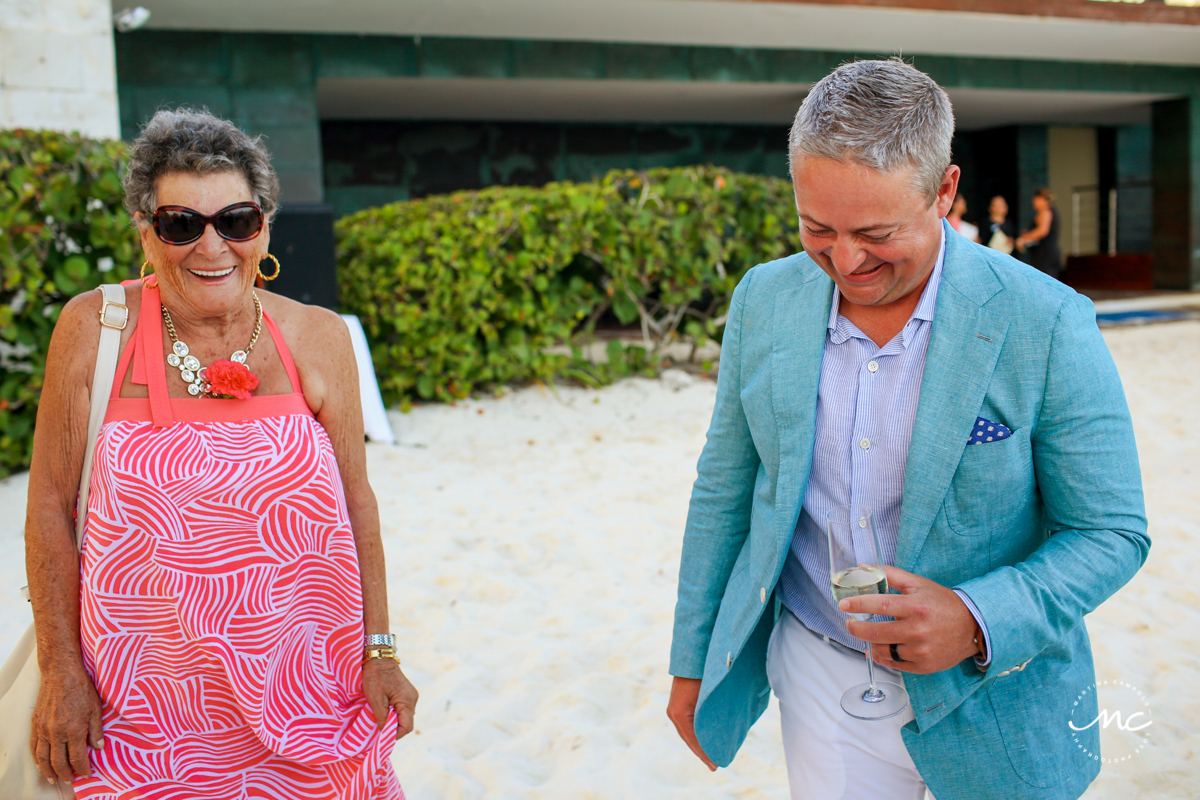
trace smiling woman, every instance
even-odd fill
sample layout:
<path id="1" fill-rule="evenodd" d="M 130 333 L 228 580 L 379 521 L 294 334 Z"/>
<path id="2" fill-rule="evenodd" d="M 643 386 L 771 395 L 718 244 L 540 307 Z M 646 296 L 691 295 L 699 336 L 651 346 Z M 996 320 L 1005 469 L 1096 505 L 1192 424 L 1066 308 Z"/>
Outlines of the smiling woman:
<path id="1" fill-rule="evenodd" d="M 278 184 L 263 146 L 224 120 L 193 111 L 160 111 L 132 147 L 125 195 L 146 257 L 142 280 L 127 285 L 128 320 L 110 400 L 96 446 L 80 560 L 73 545 L 72 521 L 84 454 L 101 300 L 97 291 L 76 297 L 63 311 L 51 342 L 30 472 L 26 558 L 43 680 L 32 720 L 31 749 L 47 780 L 71 784 L 80 799 L 123 798 L 403 798 L 389 759 L 393 741 L 412 729 L 417 693 L 400 670 L 388 626 L 385 574 L 375 497 L 367 480 L 357 373 L 348 331 L 337 315 L 253 288 L 268 250 Z"/>

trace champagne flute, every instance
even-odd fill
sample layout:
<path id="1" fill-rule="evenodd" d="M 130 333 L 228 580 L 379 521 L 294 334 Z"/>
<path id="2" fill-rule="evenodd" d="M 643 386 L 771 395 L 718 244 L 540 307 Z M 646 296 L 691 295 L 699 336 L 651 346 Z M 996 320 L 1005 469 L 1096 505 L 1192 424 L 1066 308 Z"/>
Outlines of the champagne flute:
<path id="1" fill-rule="evenodd" d="M 829 549 L 832 590 L 836 602 L 852 596 L 888 593 L 886 575 L 871 510 L 863 505 L 854 504 L 847 506 L 837 506 L 828 512 L 826 529 Z M 846 691 L 841 698 L 841 707 L 851 716 L 866 720 L 886 719 L 900 713 L 908 706 L 908 695 L 903 686 L 887 681 L 876 681 L 869 644 L 865 654 L 870 682 L 857 685 Z M 850 616 L 859 621 L 868 621 L 872 614 L 855 613 Z"/>

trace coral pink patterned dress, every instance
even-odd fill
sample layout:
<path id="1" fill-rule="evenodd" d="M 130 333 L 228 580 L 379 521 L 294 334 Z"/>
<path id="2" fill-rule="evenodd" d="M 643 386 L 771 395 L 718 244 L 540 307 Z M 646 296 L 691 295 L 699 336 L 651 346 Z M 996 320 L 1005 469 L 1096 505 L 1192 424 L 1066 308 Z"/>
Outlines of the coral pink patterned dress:
<path id="1" fill-rule="evenodd" d="M 167 396 L 159 291 L 144 289 L 139 323 L 121 360 L 95 454 L 82 561 L 81 625 L 84 660 L 102 699 L 105 749 L 90 751 L 93 776 L 73 784 L 79 800 L 242 800 L 247 797 L 298 800 L 403 800 L 403 794 L 390 763 L 396 720 L 394 711 L 381 735 L 362 692 L 361 657 L 364 632 L 360 573 L 341 480 L 330 441 L 299 392 L 240 400 L 172 399 Z M 293 361 L 276 324 L 263 316 L 295 390 L 300 385 Z M 148 384 L 149 399 L 119 398 L 122 379 L 132 360 L 134 381 Z"/>

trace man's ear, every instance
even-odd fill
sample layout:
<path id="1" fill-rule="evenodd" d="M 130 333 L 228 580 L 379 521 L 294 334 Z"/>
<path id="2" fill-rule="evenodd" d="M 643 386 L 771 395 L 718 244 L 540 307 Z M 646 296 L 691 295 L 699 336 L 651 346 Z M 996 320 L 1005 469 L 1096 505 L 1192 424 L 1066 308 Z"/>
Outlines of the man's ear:
<path id="1" fill-rule="evenodd" d="M 952 208 L 961 174 L 961 170 L 959 166 L 951 164 L 944 173 L 941 183 L 938 188 L 935 204 L 937 206 L 938 218 L 945 218 Z"/>

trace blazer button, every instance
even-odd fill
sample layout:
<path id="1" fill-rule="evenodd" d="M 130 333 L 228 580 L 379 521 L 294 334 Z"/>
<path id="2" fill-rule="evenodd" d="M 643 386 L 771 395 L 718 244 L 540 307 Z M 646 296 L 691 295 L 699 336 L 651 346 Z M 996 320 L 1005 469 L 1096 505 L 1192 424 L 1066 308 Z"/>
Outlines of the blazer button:
<path id="1" fill-rule="evenodd" d="M 767 594 L 765 587 L 761 587 L 760 590 L 760 599 L 761 603 L 766 604 Z"/>
<path id="2" fill-rule="evenodd" d="M 727 668 L 730 668 L 732 664 L 732 653 L 730 652 L 727 656 Z"/>

